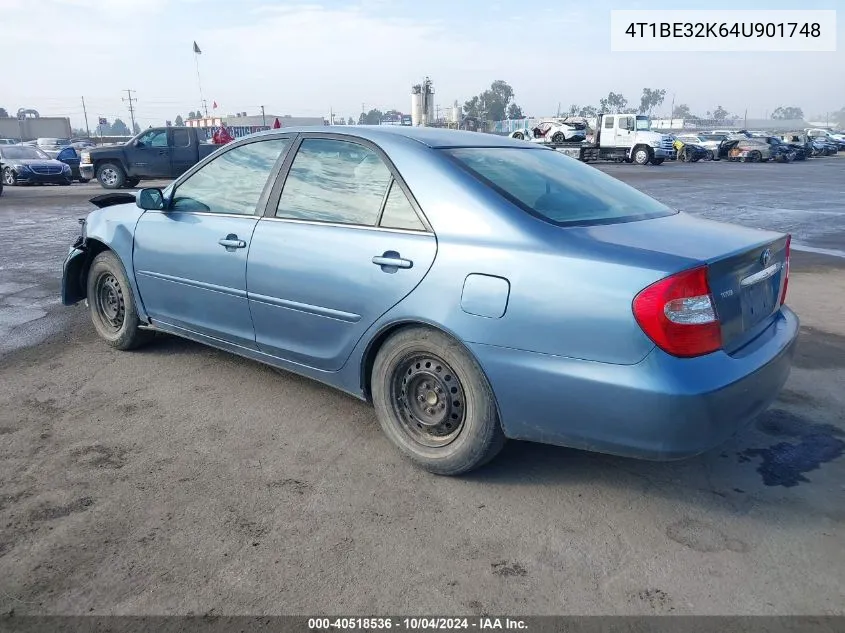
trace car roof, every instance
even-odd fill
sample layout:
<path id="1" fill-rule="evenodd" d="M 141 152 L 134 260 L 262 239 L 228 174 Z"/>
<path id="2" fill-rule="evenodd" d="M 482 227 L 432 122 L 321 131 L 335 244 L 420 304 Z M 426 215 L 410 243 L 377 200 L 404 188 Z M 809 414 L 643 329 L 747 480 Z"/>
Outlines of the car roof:
<path id="1" fill-rule="evenodd" d="M 388 126 L 322 126 L 279 128 L 256 133 L 249 137 L 254 137 L 276 133 L 311 133 L 341 135 L 357 137 L 377 143 L 381 140 L 388 140 L 402 138 L 419 143 L 432 148 L 478 147 L 513 147 L 525 149 L 542 149 L 533 145 L 501 135 L 440 128 L 386 125 Z"/>

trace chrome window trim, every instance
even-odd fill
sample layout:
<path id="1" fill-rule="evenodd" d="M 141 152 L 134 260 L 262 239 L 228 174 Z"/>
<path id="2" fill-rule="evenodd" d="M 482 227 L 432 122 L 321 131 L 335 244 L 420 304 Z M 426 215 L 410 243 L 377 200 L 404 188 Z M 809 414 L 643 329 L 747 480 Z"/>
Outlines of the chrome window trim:
<path id="1" fill-rule="evenodd" d="M 365 230 L 416 235 L 421 235 L 434 236 L 434 233 L 430 231 L 391 228 L 371 225 L 354 224 L 290 218 L 263 217 L 260 221 L 264 221 L 288 223 L 302 224 L 318 226 L 326 226 L 348 228 L 360 230 Z"/>

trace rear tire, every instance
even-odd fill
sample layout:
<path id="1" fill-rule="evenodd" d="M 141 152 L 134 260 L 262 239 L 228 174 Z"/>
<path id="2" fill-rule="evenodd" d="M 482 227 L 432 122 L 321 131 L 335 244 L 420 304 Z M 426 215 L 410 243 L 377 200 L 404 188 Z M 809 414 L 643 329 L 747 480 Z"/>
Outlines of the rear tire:
<path id="1" fill-rule="evenodd" d="M 132 290 L 121 262 L 112 251 L 104 251 L 95 257 L 89 270 L 87 281 L 87 300 L 93 324 L 98 334 L 111 346 L 120 350 L 128 350 L 136 348 L 153 338 L 153 332 L 140 329 L 141 324 L 135 304 Z"/>
<path id="2" fill-rule="evenodd" d="M 135 188 L 140 182 L 140 178 L 127 178 L 124 184 L 125 189 L 126 188 Z"/>
<path id="3" fill-rule="evenodd" d="M 520 132 L 516 132 L 513 134 L 513 138 L 516 139 L 520 140 L 524 140 L 524 134 Z"/>
<path id="4" fill-rule="evenodd" d="M 99 166 L 97 170 L 97 178 L 103 188 L 110 189 L 118 189 L 122 187 L 126 180 L 126 175 L 123 169 L 120 165 L 109 162 Z"/>
<path id="5" fill-rule="evenodd" d="M 652 162 L 653 165 L 657 166 L 662 165 L 665 160 L 665 159 L 661 157 L 662 158 L 653 158 L 651 162 Z"/>
<path id="6" fill-rule="evenodd" d="M 500 425 L 492 389 L 478 364 L 461 344 L 439 331 L 427 328 L 415 327 L 402 330 L 389 338 L 377 353 L 371 377 L 372 396 L 378 420 L 383 431 L 406 457 L 429 472 L 441 475 L 459 475 L 475 469 L 493 459 L 504 446 L 506 439 Z"/>
<path id="7" fill-rule="evenodd" d="M 563 144 L 566 140 L 565 135 L 561 132 L 555 132 L 551 139 L 552 143 L 559 144 Z"/>

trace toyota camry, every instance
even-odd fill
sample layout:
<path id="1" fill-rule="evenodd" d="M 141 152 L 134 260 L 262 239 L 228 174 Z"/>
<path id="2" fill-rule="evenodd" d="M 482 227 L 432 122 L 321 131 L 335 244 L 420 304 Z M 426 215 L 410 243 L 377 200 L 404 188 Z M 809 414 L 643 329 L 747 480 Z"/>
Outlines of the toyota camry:
<path id="1" fill-rule="evenodd" d="M 786 304 L 791 236 L 705 220 L 674 210 L 594 168 L 542 146 L 487 134 L 436 129 L 381 126 L 274 130 L 242 138 L 217 150 L 167 187 L 99 196 L 63 266 L 62 301 L 67 305 L 85 300 L 96 332 L 111 346 L 126 351 L 147 343 L 156 331 L 181 336 L 320 381 L 371 402 L 386 437 L 411 460 L 434 473 L 458 475 L 492 460 L 509 437 L 647 459 L 667 460 L 694 456 L 724 442 L 773 402 L 789 374 L 799 322 Z"/>

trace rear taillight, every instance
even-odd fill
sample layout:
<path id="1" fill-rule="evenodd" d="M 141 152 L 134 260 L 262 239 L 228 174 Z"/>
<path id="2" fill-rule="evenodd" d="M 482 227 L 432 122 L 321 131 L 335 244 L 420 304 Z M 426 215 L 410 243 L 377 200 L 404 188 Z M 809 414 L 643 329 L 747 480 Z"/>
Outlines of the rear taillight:
<path id="1" fill-rule="evenodd" d="M 785 250 L 785 260 L 783 268 L 783 274 L 784 280 L 780 300 L 780 305 L 784 305 L 786 297 L 789 278 L 790 249 L 791 245 L 791 235 L 787 235 Z"/>
<path id="2" fill-rule="evenodd" d="M 681 272 L 656 282 L 638 293 L 633 302 L 633 312 L 638 323 L 645 333 L 664 351 L 677 357 L 693 357 L 710 353 L 722 348 L 721 327 L 716 314 L 707 277 L 707 266 L 703 266 Z"/>

